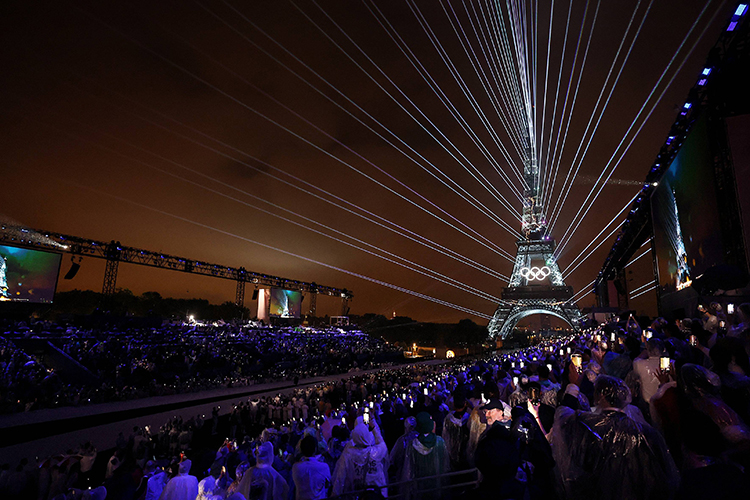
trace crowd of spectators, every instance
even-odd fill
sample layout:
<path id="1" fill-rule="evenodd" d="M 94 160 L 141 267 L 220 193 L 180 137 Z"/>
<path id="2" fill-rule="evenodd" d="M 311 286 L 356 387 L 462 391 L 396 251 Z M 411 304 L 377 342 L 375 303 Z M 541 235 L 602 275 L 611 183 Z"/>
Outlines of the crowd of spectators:
<path id="1" fill-rule="evenodd" d="M 268 327 L 223 325 L 172 325 L 151 329 L 102 330 L 71 328 L 57 328 L 48 324 L 38 324 L 33 330 L 24 324 L 16 324 L 7 327 L 0 339 L 0 413 L 27 411 L 40 408 L 107 402 L 206 390 L 224 387 L 236 387 L 285 379 L 292 380 L 347 372 L 353 368 L 365 369 L 384 365 L 399 359 L 399 349 L 360 331 L 335 328 Z M 93 376 L 87 379 L 60 376 L 39 357 L 29 355 L 15 344 L 14 339 L 44 339 L 87 369 Z"/>
<path id="2" fill-rule="evenodd" d="M 119 435 L 117 451 L 103 458 L 107 463 L 102 490 L 90 489 L 111 499 L 248 499 L 377 498 L 403 494 L 410 498 L 585 499 L 615 498 L 642 499 L 743 499 L 750 489 L 746 471 L 750 463 L 750 358 L 749 303 L 728 318 L 717 304 L 710 304 L 695 318 L 670 323 L 662 319 L 640 324 L 632 317 L 617 318 L 569 337 L 550 339 L 523 350 L 435 365 L 418 364 L 347 377 L 323 384 L 302 386 L 285 394 L 241 401 L 222 417 L 217 407 L 209 418 L 174 419 L 158 430 L 135 428 L 129 437 Z M 23 464 L 0 475 L 0 487 L 14 484 L 15 498 L 61 499 L 82 497 L 86 486 L 102 483 L 94 474 L 82 472 L 84 457 L 92 454 L 90 445 L 33 468 Z M 448 475 L 449 471 L 466 471 L 467 477 Z"/>

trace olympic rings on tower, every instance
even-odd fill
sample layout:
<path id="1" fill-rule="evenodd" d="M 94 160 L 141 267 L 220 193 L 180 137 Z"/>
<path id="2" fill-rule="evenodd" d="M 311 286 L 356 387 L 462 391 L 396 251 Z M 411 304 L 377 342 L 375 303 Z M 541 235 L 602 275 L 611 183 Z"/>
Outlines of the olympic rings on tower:
<path id="1" fill-rule="evenodd" d="M 551 270 L 548 266 L 544 266 L 541 268 L 535 266 L 530 268 L 526 267 L 522 268 L 519 273 L 523 278 L 529 281 L 538 280 L 542 280 L 546 278 L 551 274 Z"/>

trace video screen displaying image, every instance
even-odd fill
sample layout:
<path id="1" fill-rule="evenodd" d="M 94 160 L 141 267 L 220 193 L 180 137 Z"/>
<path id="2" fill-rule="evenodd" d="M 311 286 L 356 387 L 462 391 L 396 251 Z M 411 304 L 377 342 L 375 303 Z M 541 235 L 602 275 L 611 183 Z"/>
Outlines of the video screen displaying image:
<path id="1" fill-rule="evenodd" d="M 302 296 L 301 292 L 288 290 L 277 288 L 270 288 L 270 306 L 269 313 L 271 317 L 292 318 L 299 318 L 301 315 L 301 310 Z"/>
<path id="2" fill-rule="evenodd" d="M 722 262 L 723 249 L 712 162 L 705 119 L 701 119 L 696 124 L 652 196 L 651 201 L 659 284 L 662 294 L 674 292 L 689 287 L 693 280 L 712 266 Z"/>
<path id="3" fill-rule="evenodd" d="M 61 254 L 0 245 L 0 301 L 28 302 L 37 303 L 52 303 L 57 283 L 61 259 Z"/>

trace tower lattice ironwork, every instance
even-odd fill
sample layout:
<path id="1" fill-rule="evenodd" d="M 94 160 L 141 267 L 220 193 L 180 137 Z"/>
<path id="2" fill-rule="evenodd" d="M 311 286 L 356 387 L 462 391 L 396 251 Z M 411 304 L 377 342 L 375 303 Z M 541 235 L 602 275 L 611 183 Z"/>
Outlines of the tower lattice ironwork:
<path id="1" fill-rule="evenodd" d="M 492 336 L 503 338 L 510 336 L 519 320 L 534 314 L 547 314 L 558 317 L 572 326 L 575 330 L 579 330 L 582 318 L 580 310 L 572 299 L 574 290 L 565 284 L 554 254 L 556 242 L 546 234 L 546 225 L 539 187 L 539 168 L 533 148 L 533 140 L 527 137 L 529 145 L 524 163 L 524 178 L 526 185 L 524 192 L 524 203 L 522 215 L 522 228 L 523 238 L 517 241 L 517 253 L 509 286 L 503 289 L 501 302 L 498 306 L 488 326 L 489 331 Z"/>

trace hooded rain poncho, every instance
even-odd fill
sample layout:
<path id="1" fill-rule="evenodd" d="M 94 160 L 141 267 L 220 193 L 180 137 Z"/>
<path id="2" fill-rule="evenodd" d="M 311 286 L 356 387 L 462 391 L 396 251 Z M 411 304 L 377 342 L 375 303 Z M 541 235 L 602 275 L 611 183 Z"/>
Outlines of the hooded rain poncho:
<path id="1" fill-rule="evenodd" d="M 347 445 L 337 463 L 333 476 L 333 487 L 332 496 L 336 496 L 348 491 L 354 491 L 373 486 L 383 487 L 387 484 L 386 473 L 388 466 L 388 451 L 383 439 L 379 428 L 375 424 L 371 432 L 366 424 L 358 422 L 351 434 L 351 442 Z M 384 496 L 386 490 L 382 488 Z"/>
<path id="2" fill-rule="evenodd" d="M 281 475 L 272 466 L 274 459 L 274 450 L 273 445 L 269 442 L 265 442 L 259 448 L 257 456 L 257 464 L 245 472 L 237 491 L 247 498 L 250 498 L 250 491 L 253 483 L 266 484 L 266 500 L 287 500 L 289 487 L 287 483 Z"/>
<path id="3" fill-rule="evenodd" d="M 575 411 L 565 405 L 557 408 L 553 433 L 553 453 L 562 482 L 561 486 L 566 498 L 604 498 L 659 499 L 669 498 L 679 482 L 679 474 L 661 435 L 650 426 L 636 422 L 622 411 L 606 410 L 599 413 Z"/>
<path id="4" fill-rule="evenodd" d="M 198 494 L 198 479 L 194 476 L 189 475 L 191 464 L 191 460 L 185 460 L 179 464 L 179 474 L 171 479 L 166 485 L 159 499 L 162 500 L 195 500 Z"/>

